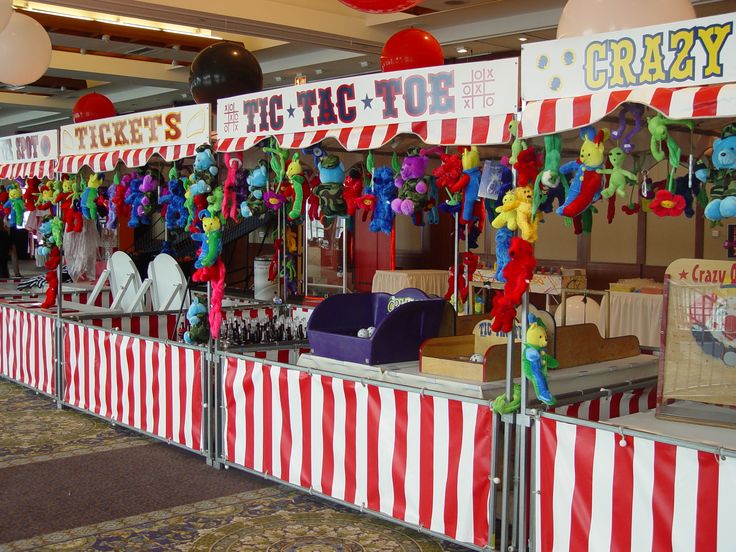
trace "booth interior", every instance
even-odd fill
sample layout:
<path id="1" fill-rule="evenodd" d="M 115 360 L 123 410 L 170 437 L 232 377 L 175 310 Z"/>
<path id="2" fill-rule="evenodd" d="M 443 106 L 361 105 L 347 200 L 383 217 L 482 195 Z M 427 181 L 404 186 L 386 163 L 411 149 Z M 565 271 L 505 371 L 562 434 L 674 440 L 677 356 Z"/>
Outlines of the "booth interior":
<path id="1" fill-rule="evenodd" d="M 444 75 L 456 83 L 479 72 L 496 72 L 495 101 L 465 110 L 462 90 L 446 117 L 404 108 L 396 121 L 380 118 L 376 109 L 340 123 L 327 104 L 314 108 L 326 119 L 324 131 L 304 128 L 310 114 L 285 119 L 271 130 L 264 115 L 259 135 L 246 107 L 327 90 L 323 82 L 222 98 L 217 103 L 216 140 L 211 142 L 209 105 L 174 109 L 198 139 L 115 153 L 64 138 L 108 119 L 61 127 L 56 169 L 44 175 L 18 174 L 8 184 L 8 218 L 28 210 L 37 258 L 46 276 L 29 283 L 5 282 L 0 290 L 0 347 L 14 353 L 0 359 L 0 374 L 84 411 L 201 454 L 209 462 L 260 474 L 479 550 L 574 549 L 549 535 L 568 535 L 597 470 L 634 469 L 656 491 L 655 470 L 674 470 L 674 459 L 699 451 L 695 462 L 706 469 L 733 470 L 736 448 L 736 86 L 723 80 L 563 95 L 551 86 L 541 92 L 524 92 L 533 70 L 544 70 L 542 59 L 572 42 L 531 45 L 521 56 L 522 91 L 516 89 L 520 59 L 477 62 L 361 76 L 331 87 L 354 86 L 354 98 L 390 79 L 417 87 Z M 611 512 L 619 499 L 609 488 L 596 507 L 592 536 L 613 534 L 601 511 Z M 140 417 L 140 407 L 155 401 L 174 426 Z M 736 478 L 721 480 L 720 495 L 736 491 Z M 96 384 L 117 382 L 104 401 Z M 660 507 L 650 496 L 641 516 Z M 715 23 L 709 19 L 688 22 L 694 29 Z"/>

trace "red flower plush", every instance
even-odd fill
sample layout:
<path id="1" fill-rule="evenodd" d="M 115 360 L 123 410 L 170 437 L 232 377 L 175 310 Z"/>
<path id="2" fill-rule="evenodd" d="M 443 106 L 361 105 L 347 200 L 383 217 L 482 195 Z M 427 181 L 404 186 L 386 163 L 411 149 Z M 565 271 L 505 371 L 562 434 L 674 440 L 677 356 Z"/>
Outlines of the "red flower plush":
<path id="1" fill-rule="evenodd" d="M 656 215 L 661 217 L 672 216 L 672 217 L 681 215 L 686 207 L 686 203 L 684 198 L 667 190 L 659 190 L 650 204 L 650 210 Z"/>

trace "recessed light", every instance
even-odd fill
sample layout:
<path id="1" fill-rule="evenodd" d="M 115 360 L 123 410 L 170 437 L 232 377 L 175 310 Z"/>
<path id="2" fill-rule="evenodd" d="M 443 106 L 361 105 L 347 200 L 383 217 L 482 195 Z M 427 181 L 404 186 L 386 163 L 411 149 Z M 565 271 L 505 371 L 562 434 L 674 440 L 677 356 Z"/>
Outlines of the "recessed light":
<path id="1" fill-rule="evenodd" d="M 323 70 L 318 68 L 319 69 L 315 69 L 315 71 L 314 71 L 316 75 L 321 75 L 323 72 Z"/>
<path id="2" fill-rule="evenodd" d="M 519 40 L 521 42 L 525 42 L 529 39 L 525 37 L 519 37 L 518 41 Z"/>
<path id="3" fill-rule="evenodd" d="M 275 76 L 274 79 L 276 82 L 280 82 L 282 81 L 282 77 L 280 76 Z"/>
<path id="4" fill-rule="evenodd" d="M 457 53 L 462 54 L 468 53 L 468 49 L 466 47 L 462 46 L 458 46 L 456 49 Z"/>
<path id="5" fill-rule="evenodd" d="M 364 68 L 369 66 L 369 62 L 364 60 L 360 62 L 360 66 Z"/>

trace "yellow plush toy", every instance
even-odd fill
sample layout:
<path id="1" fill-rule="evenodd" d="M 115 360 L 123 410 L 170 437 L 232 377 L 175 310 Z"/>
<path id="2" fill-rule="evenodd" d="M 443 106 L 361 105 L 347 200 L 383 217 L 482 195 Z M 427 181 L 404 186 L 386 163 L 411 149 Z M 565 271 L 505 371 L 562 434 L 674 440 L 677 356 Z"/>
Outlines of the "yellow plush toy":
<path id="1" fill-rule="evenodd" d="M 516 196 L 513 189 L 505 194 L 502 200 L 502 205 L 496 208 L 495 210 L 498 214 L 491 223 L 493 228 L 498 229 L 505 227 L 512 231 L 517 230 L 516 207 Z"/>

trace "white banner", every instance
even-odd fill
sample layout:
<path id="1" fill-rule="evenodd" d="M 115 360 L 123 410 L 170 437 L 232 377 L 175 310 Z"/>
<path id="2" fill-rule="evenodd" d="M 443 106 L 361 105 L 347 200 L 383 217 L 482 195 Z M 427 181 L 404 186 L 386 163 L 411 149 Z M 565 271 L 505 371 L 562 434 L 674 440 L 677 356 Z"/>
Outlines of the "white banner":
<path id="1" fill-rule="evenodd" d="M 189 106 L 144 112 L 74 124 L 61 127 L 61 154 L 65 156 L 168 146 L 208 143 L 210 139 L 210 106 L 206 104 Z"/>
<path id="2" fill-rule="evenodd" d="M 518 106 L 518 58 L 443 66 L 359 76 L 346 79 L 325 81 L 233 97 L 217 101 L 217 139 L 236 138 L 251 134 L 270 135 L 441 119 L 449 119 L 515 113 Z"/>
<path id="3" fill-rule="evenodd" d="M 522 74 L 522 97 L 525 101 L 579 96 L 613 90 L 624 90 L 642 86 L 679 87 L 736 81 L 736 39 L 733 32 L 736 21 L 736 13 L 641 28 L 523 45 L 521 58 Z"/>
<path id="4" fill-rule="evenodd" d="M 41 161 L 54 160 L 58 158 L 58 130 L 49 130 L 40 132 L 4 137 L 0 138 L 0 164 L 14 164 Z"/>

